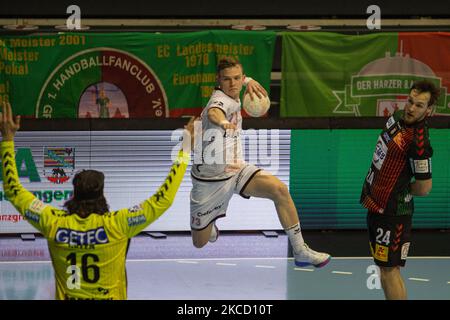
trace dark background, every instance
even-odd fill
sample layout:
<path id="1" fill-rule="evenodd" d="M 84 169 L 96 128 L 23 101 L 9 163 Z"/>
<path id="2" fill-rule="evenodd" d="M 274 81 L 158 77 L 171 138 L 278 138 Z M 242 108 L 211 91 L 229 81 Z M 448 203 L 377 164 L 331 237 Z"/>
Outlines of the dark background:
<path id="1" fill-rule="evenodd" d="M 370 15 L 366 13 L 368 6 L 374 4 L 380 6 L 382 18 L 413 18 L 422 17 L 445 18 L 450 17 L 450 4 L 448 0 L 410 1 L 402 0 L 359 0 L 267 0 L 138 0 L 69 0 L 23 1 L 0 0 L 0 17 L 7 18 L 18 17 L 22 18 L 26 17 L 55 18 L 67 17 L 66 8 L 73 3 L 81 7 L 82 17 L 89 18 L 222 18 L 253 18 L 257 19 L 266 18 L 366 18 Z"/>

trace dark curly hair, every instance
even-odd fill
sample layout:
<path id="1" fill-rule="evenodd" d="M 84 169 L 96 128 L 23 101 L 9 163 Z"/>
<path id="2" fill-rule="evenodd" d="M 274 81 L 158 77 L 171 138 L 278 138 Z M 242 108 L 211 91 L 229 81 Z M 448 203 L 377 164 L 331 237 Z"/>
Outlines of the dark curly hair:
<path id="1" fill-rule="evenodd" d="M 87 217 L 92 213 L 103 214 L 109 212 L 109 207 L 103 193 L 104 183 L 104 173 L 94 170 L 83 170 L 75 175 L 73 180 L 74 192 L 72 199 L 65 202 L 64 206 L 70 214 L 76 214 L 83 218 Z"/>
<path id="2" fill-rule="evenodd" d="M 430 107 L 434 105 L 437 101 L 440 95 L 440 90 L 431 82 L 427 80 L 422 80 L 414 82 L 410 90 L 411 91 L 414 89 L 418 91 L 420 93 L 429 92 L 430 94 L 430 99 L 428 103 L 428 107 Z"/>

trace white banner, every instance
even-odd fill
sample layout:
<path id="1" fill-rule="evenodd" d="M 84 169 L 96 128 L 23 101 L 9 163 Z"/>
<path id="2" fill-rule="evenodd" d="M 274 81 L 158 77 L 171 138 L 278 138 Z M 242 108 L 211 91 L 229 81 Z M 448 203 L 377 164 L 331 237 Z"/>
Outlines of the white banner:
<path id="1" fill-rule="evenodd" d="M 70 198 L 72 190 L 72 176 L 81 169 L 95 169 L 105 173 L 105 195 L 111 210 L 134 206 L 152 195 L 163 182 L 171 165 L 171 150 L 179 143 L 172 130 L 156 131 L 148 131 L 101 131 L 19 132 L 16 137 L 16 157 L 19 162 L 18 168 L 23 186 L 34 193 L 44 202 L 59 208 Z M 289 186 L 290 144 L 290 130 L 244 130 L 244 145 L 245 159 L 273 173 Z M 270 200 L 253 198 L 247 201 L 236 194 L 230 203 L 226 217 L 218 221 L 218 227 L 222 230 L 282 230 L 273 204 Z M 190 231 L 189 194 L 192 186 L 189 167 L 175 199 L 173 206 L 156 221 L 148 227 L 146 231 Z M 36 230 L 23 219 L 6 199 L 1 186 L 0 191 L 0 233 L 19 233 L 36 232 Z"/>

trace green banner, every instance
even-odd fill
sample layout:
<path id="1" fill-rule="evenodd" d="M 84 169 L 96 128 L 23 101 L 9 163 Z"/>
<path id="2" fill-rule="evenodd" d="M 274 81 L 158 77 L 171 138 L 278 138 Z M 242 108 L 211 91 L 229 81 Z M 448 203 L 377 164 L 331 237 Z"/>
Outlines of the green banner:
<path id="1" fill-rule="evenodd" d="M 427 79 L 435 83 L 441 90 L 441 96 L 436 105 L 436 114 L 450 115 L 450 95 L 446 93 L 450 87 L 450 65 L 448 61 L 450 42 L 450 33 L 381 33 L 365 35 L 348 35 L 324 32 L 299 33 L 282 32 L 282 73 L 281 116 L 285 117 L 308 116 L 387 116 L 404 107 L 412 83 L 419 79 Z"/>
<path id="2" fill-rule="evenodd" d="M 269 91 L 275 37 L 275 33 L 270 31 L 242 31 L 226 30 L 183 33 L 122 33 L 106 34 L 84 33 L 62 33 L 49 35 L 17 36 L 0 36 L 0 100 L 10 101 L 16 113 L 26 117 L 49 118 L 126 118 L 175 117 L 200 113 L 201 109 L 207 102 L 216 82 L 215 72 L 218 59 L 225 57 L 238 58 L 242 63 L 246 74 L 256 79 Z"/>
<path id="3" fill-rule="evenodd" d="M 306 229 L 365 229 L 367 210 L 360 205 L 359 201 L 364 180 L 371 163 L 377 137 L 382 129 L 353 129 L 319 130 L 291 130 L 290 192 L 298 211 L 302 227 Z M 415 209 L 413 217 L 413 227 L 418 228 L 450 228 L 450 168 L 448 164 L 450 156 L 450 129 L 430 129 L 430 138 L 434 152 L 432 160 L 433 188 L 429 195 L 425 197 L 414 197 Z"/>

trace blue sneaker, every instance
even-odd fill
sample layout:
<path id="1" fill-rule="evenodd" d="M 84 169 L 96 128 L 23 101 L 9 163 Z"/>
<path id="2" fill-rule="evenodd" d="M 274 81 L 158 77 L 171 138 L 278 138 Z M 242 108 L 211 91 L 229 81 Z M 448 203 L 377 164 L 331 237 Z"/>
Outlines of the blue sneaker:
<path id="1" fill-rule="evenodd" d="M 328 264 L 331 259 L 331 257 L 329 254 L 315 251 L 311 249 L 304 243 L 304 248 L 298 253 L 294 253 L 295 265 L 299 267 L 313 266 L 319 268 L 323 267 Z"/>

